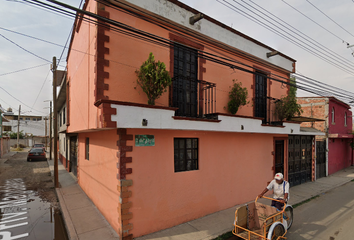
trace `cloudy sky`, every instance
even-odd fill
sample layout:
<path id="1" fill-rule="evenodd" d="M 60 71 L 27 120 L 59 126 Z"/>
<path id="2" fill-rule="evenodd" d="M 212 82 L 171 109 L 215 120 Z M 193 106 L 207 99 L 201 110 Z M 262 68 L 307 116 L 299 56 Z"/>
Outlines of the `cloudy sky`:
<path id="1" fill-rule="evenodd" d="M 352 54 L 353 50 L 347 47 L 347 43 L 354 46 L 354 0 L 244 0 L 226 1 L 237 7 L 237 13 L 226 6 L 232 7 L 222 0 L 181 0 L 182 2 L 255 39 L 297 60 L 296 68 L 298 73 L 337 87 L 354 92 L 354 58 Z M 15 114 L 21 104 L 21 111 L 27 114 L 47 115 L 49 103 L 44 101 L 52 98 L 51 89 L 52 74 L 49 69 L 53 56 L 60 57 L 72 27 L 73 19 L 38 8 L 20 0 L 0 0 L 0 103 L 4 108 L 13 107 Z M 302 34 L 306 34 L 314 44 L 307 47 L 311 53 L 297 46 L 260 25 L 243 16 L 239 12 L 255 17 L 275 29 L 275 26 L 266 21 L 271 20 L 261 13 L 265 13 L 273 18 L 278 17 L 287 23 L 282 23 L 293 30 L 284 34 L 295 41 L 300 42 Z M 5 29 L 18 32 L 61 45 L 57 46 L 19 35 L 5 30 Z M 61 0 L 77 8 L 80 4 L 81 0 Z M 331 59 L 332 65 L 314 55 L 322 53 L 327 54 L 326 59 Z M 65 50 L 59 68 L 64 70 L 66 55 Z M 298 92 L 299 96 L 309 95 L 308 93 Z M 305 43 L 299 43 L 305 46 L 308 42 L 302 39 Z M 16 71 L 31 68 L 25 71 Z M 338 68 L 345 68 L 345 71 Z"/>

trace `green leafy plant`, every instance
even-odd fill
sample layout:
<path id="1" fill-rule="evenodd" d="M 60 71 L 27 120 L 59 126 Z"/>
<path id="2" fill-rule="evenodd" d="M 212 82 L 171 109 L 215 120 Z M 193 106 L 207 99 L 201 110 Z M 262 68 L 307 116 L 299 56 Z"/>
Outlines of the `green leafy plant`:
<path id="1" fill-rule="evenodd" d="M 137 82 L 141 87 L 146 94 L 148 98 L 148 105 L 155 105 L 155 100 L 159 98 L 163 93 L 167 91 L 167 87 L 171 85 L 172 80 L 168 72 L 164 63 L 159 61 L 156 62 L 152 53 L 150 53 L 148 59 L 141 65 L 140 69 L 135 71 L 138 78 Z"/>
<path id="2" fill-rule="evenodd" d="M 9 132 L 5 132 L 4 134 L 5 136 L 9 136 L 11 140 L 12 139 L 17 139 L 17 132 L 12 132 L 13 131 Z M 25 134 L 24 134 L 22 129 L 19 133 L 19 139 L 23 139 L 25 136 Z"/>
<path id="3" fill-rule="evenodd" d="M 237 80 L 232 80 L 233 82 L 233 84 L 229 93 L 229 101 L 227 107 L 228 105 L 228 111 L 232 114 L 236 114 L 240 106 L 244 106 L 244 105 L 248 104 L 247 98 L 248 96 L 248 91 L 246 87 L 244 88 L 242 88 L 242 84 L 241 82 L 237 82 Z"/>
<path id="4" fill-rule="evenodd" d="M 278 100 L 275 104 L 275 114 L 281 122 L 285 119 L 288 120 L 297 115 L 298 117 L 303 111 L 300 104 L 297 104 L 296 95 L 296 83 L 294 78 L 293 77 L 290 81 L 291 85 L 290 90 L 288 96 L 286 96 Z"/>

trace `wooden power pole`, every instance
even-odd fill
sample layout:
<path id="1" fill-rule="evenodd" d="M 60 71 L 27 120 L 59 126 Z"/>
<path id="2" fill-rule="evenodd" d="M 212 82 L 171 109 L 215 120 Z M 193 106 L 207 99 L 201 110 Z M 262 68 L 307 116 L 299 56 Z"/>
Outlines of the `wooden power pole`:
<path id="1" fill-rule="evenodd" d="M 43 118 L 45 119 L 45 147 L 47 150 L 47 122 L 48 118 L 47 117 Z"/>
<path id="2" fill-rule="evenodd" d="M 18 119 L 17 134 L 17 147 L 19 150 L 19 131 L 20 123 L 20 119 L 21 105 L 19 105 Z"/>
<path id="3" fill-rule="evenodd" d="M 53 66 L 52 70 L 53 74 L 53 132 L 54 130 L 53 137 L 53 143 L 54 147 L 53 151 L 54 157 L 54 179 L 55 187 L 57 188 L 59 187 L 58 172 L 58 158 L 57 143 L 58 135 L 57 126 L 58 128 L 57 119 L 57 100 L 56 102 L 57 95 L 56 91 L 57 85 L 57 73 L 56 75 L 57 68 L 56 61 L 56 57 L 53 57 Z"/>
<path id="4" fill-rule="evenodd" d="M 50 137 L 49 138 L 50 151 L 49 155 L 50 153 L 50 160 L 52 160 L 52 116 L 53 118 L 52 113 L 52 101 L 50 101 L 50 128 L 49 132 L 51 133 L 49 133 Z"/>

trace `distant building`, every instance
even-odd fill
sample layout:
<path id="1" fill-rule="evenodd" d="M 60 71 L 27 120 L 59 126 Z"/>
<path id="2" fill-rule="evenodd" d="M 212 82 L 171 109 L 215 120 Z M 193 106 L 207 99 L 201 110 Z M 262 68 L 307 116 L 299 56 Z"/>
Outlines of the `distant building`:
<path id="1" fill-rule="evenodd" d="M 20 115 L 20 129 L 18 130 L 23 131 L 24 134 L 31 136 L 44 136 L 46 135 L 45 130 L 45 121 L 44 117 L 36 115 Z M 4 117 L 9 121 L 3 123 L 3 132 L 17 132 L 18 119 L 18 115 L 16 115 L 13 113 L 11 108 L 9 108 L 3 113 L 3 117 Z"/>

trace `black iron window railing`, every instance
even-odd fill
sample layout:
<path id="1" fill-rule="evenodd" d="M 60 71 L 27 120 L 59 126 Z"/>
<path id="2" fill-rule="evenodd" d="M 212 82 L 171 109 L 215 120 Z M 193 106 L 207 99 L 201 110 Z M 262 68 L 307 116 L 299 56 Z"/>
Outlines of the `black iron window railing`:
<path id="1" fill-rule="evenodd" d="M 205 81 L 183 76 L 175 76 L 172 80 L 173 82 L 171 92 L 171 106 L 179 109 L 176 112 L 176 116 L 180 116 L 200 118 L 208 118 L 212 114 L 216 113 L 216 84 Z"/>
<path id="2" fill-rule="evenodd" d="M 258 117 L 262 118 L 262 122 L 263 124 L 274 125 L 282 125 L 282 121 L 277 117 L 275 109 L 276 107 L 276 103 L 281 100 L 278 99 L 267 96 L 268 97 L 256 97 L 254 101 L 255 101 L 257 107 L 255 109 L 255 117 Z"/>

